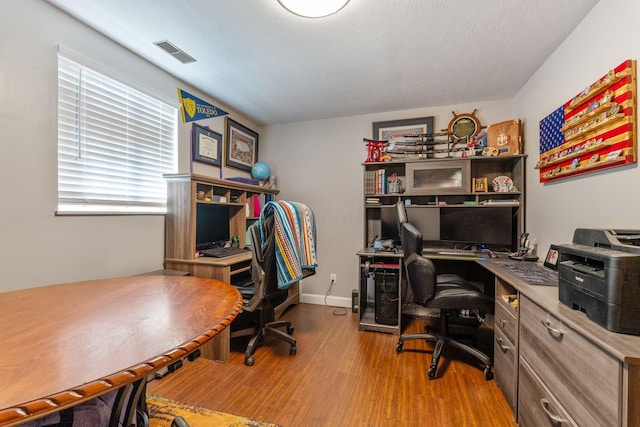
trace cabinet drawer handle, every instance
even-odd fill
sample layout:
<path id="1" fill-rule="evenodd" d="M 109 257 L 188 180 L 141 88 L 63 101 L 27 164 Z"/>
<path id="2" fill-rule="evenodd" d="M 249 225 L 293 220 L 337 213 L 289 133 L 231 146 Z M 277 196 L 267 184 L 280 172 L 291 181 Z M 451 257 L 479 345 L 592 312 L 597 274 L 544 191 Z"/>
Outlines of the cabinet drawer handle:
<path id="1" fill-rule="evenodd" d="M 551 420 L 557 423 L 562 424 L 569 422 L 557 415 L 551 413 L 549 409 L 549 402 L 546 398 L 541 398 L 540 401 L 540 405 L 542 409 Z"/>
<path id="2" fill-rule="evenodd" d="M 550 331 L 561 336 L 563 336 L 565 332 L 563 330 L 551 327 L 550 324 L 551 323 L 547 320 L 541 320 L 541 323 Z"/>
<path id="3" fill-rule="evenodd" d="M 504 340 L 501 338 L 497 338 L 497 342 L 503 352 L 507 352 L 507 351 L 512 349 L 514 347 L 509 346 L 504 344 Z"/>

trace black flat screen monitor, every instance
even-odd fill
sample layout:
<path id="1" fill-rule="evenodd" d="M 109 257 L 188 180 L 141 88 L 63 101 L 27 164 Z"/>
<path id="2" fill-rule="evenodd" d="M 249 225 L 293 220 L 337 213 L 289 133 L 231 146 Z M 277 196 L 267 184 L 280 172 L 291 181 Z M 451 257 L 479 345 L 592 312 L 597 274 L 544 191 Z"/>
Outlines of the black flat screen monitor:
<path id="1" fill-rule="evenodd" d="M 512 209 L 501 207 L 490 207 L 458 208 L 452 207 L 440 209 L 440 240 L 449 242 L 471 244 L 483 244 L 494 250 L 499 249 L 515 250 L 515 241 L 513 231 L 515 227 Z"/>
<path id="2" fill-rule="evenodd" d="M 431 208 L 422 207 L 418 208 L 412 207 L 405 207 L 404 211 L 407 215 L 406 220 L 417 228 L 421 233 L 424 241 L 438 241 L 440 229 L 439 224 L 439 209 L 435 207 Z M 399 225 L 399 216 L 397 206 L 381 208 L 381 239 L 391 239 L 400 244 Z"/>
<path id="3" fill-rule="evenodd" d="M 212 204 L 198 203 L 196 207 L 196 249 L 206 249 L 221 246 L 230 239 L 230 228 L 229 230 L 230 215 L 229 206 Z"/>

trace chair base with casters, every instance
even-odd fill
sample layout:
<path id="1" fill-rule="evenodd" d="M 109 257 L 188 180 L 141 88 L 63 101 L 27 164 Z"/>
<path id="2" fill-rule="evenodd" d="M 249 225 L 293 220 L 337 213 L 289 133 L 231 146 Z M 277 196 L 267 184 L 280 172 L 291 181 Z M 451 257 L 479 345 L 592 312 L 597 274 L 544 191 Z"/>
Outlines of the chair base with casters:
<path id="1" fill-rule="evenodd" d="M 258 324 L 263 326 L 257 326 L 252 329 L 240 331 L 237 333 L 232 333 L 232 337 L 247 335 L 252 335 L 245 352 L 245 365 L 253 367 L 255 360 L 254 354 L 257 348 L 263 341 L 266 336 L 271 336 L 290 344 L 289 351 L 289 355 L 295 355 L 297 350 L 296 340 L 291 334 L 295 331 L 290 321 L 273 321 L 273 309 L 261 309 L 257 311 L 260 319 Z M 282 331 L 283 327 L 286 332 Z"/>
<path id="2" fill-rule="evenodd" d="M 416 340 L 425 340 L 435 342 L 435 345 L 430 366 L 427 371 L 428 379 L 437 379 L 437 369 L 440 358 L 443 352 L 448 345 L 459 349 L 473 356 L 484 364 L 484 377 L 487 381 L 493 379 L 493 374 L 492 369 L 493 363 L 491 358 L 476 348 L 459 341 L 450 336 L 448 332 L 449 326 L 449 319 L 452 315 L 451 311 L 447 310 L 441 310 L 440 315 L 440 326 L 439 331 L 430 332 L 426 327 L 424 333 L 407 334 L 400 336 L 396 348 L 396 353 L 402 353 L 405 341 Z M 463 326 L 477 326 L 472 324 L 467 324 Z M 479 323 L 476 319 L 472 319 L 476 324 Z"/>

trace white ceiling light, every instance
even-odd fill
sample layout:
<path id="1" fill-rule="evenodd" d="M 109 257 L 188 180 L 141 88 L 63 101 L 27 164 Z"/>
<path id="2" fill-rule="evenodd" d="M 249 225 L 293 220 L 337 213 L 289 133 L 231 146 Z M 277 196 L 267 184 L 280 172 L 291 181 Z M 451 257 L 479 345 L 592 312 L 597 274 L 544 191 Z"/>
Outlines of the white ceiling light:
<path id="1" fill-rule="evenodd" d="M 326 17 L 327 16 L 336 13 L 344 7 L 350 0 L 276 0 L 286 9 L 292 13 L 303 17 L 314 18 Z"/>

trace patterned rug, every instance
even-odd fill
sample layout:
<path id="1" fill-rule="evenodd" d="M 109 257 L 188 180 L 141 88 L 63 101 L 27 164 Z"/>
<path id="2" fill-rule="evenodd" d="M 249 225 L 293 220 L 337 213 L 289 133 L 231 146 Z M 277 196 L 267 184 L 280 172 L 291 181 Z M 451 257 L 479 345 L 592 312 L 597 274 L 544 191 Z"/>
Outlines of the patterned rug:
<path id="1" fill-rule="evenodd" d="M 153 395 L 147 394 L 147 406 L 149 414 L 149 427 L 170 427 L 173 419 L 178 416 L 182 416 L 190 427 L 280 427 L 274 424 L 255 421 L 247 418 L 215 411 L 181 403 Z"/>

